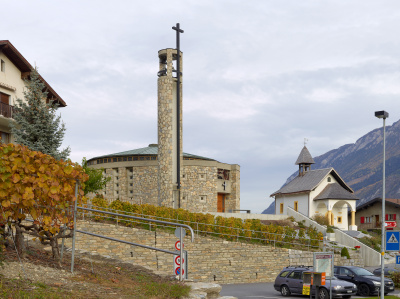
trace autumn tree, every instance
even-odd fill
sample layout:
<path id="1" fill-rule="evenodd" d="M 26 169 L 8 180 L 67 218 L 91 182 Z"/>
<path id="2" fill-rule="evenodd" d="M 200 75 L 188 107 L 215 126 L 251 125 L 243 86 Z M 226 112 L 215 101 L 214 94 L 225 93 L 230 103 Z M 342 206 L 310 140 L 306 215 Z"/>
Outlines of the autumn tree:
<path id="1" fill-rule="evenodd" d="M 107 183 L 111 180 L 111 177 L 105 177 L 103 176 L 104 170 L 103 168 L 97 169 L 89 167 L 88 167 L 86 158 L 84 157 L 82 160 L 82 166 L 85 172 L 89 177 L 85 184 L 84 190 L 84 194 L 92 193 L 96 193 L 96 192 L 105 188 Z"/>
<path id="2" fill-rule="evenodd" d="M 6 144 L 0 144 L 0 204 L 1 210 L 0 220 L 3 224 L 8 223 L 14 225 L 16 232 L 16 240 L 17 250 L 22 254 L 24 233 L 37 237 L 44 244 L 49 244 L 52 248 L 54 258 L 59 262 L 59 254 L 58 239 L 72 237 L 73 219 L 73 206 L 75 199 L 75 184 L 79 182 L 78 195 L 83 196 L 84 183 L 88 178 L 80 164 L 69 161 L 59 161 L 52 157 L 41 152 L 33 151 L 22 145 Z M 32 218 L 33 222 L 24 221 L 27 217 Z"/>
<path id="3" fill-rule="evenodd" d="M 62 159 L 65 160 L 68 158 L 70 151 L 69 147 L 60 151 L 59 148 L 62 143 L 66 129 L 64 124 L 61 120 L 61 116 L 56 114 L 58 107 L 56 103 L 51 100 L 48 101 L 45 89 L 45 85 L 42 81 L 36 69 L 33 69 L 30 74 L 30 79 L 25 80 L 26 89 L 24 91 L 24 100 L 17 98 L 13 118 L 10 122 L 11 132 L 15 138 L 15 142 L 26 146 L 32 150 L 41 152 L 52 156 L 58 160 Z"/>

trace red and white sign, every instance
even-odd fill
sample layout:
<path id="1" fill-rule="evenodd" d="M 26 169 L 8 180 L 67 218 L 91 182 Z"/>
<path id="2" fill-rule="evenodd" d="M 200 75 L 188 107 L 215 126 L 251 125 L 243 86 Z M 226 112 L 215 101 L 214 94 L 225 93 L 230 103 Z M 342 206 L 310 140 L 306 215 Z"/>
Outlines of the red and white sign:
<path id="1" fill-rule="evenodd" d="M 177 241 L 175 244 L 175 246 L 176 250 L 180 250 L 180 241 Z M 184 249 L 184 245 L 183 243 L 183 247 Z"/>
<path id="2" fill-rule="evenodd" d="M 393 228 L 397 227 L 397 225 L 396 221 L 386 221 L 385 223 L 385 227 L 389 228 Z"/>
<path id="3" fill-rule="evenodd" d="M 181 274 L 179 273 L 181 268 L 179 267 L 178 266 L 175 270 L 175 274 L 177 275 Z M 184 271 L 185 272 L 183 268 L 182 270 L 182 275 L 184 275 Z"/>
<path id="4" fill-rule="evenodd" d="M 177 256 L 175 259 L 175 264 L 177 265 L 181 265 L 180 260 L 180 256 Z M 183 264 L 185 262 L 184 258 L 183 260 Z"/>

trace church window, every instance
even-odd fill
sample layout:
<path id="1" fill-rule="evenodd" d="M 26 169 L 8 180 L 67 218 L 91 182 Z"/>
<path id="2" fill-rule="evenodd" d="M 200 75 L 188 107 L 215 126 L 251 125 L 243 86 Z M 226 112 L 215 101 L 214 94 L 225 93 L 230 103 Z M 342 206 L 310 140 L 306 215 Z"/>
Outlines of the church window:
<path id="1" fill-rule="evenodd" d="M 1 72 L 5 72 L 5 61 L 1 60 Z"/>
<path id="2" fill-rule="evenodd" d="M 328 177 L 327 180 L 327 182 L 331 182 L 331 177 Z"/>
<path id="3" fill-rule="evenodd" d="M 297 213 L 298 209 L 298 201 L 295 201 L 294 204 L 294 209 Z"/>
<path id="4" fill-rule="evenodd" d="M 218 169 L 218 173 L 217 175 L 218 179 L 220 179 L 229 180 L 230 172 L 229 170 L 223 169 Z"/>
<path id="5" fill-rule="evenodd" d="M 280 214 L 283 214 L 284 206 L 284 204 L 282 203 L 280 203 Z"/>
<path id="6" fill-rule="evenodd" d="M 340 215 L 337 219 L 338 224 L 339 223 L 342 223 L 342 218 Z"/>

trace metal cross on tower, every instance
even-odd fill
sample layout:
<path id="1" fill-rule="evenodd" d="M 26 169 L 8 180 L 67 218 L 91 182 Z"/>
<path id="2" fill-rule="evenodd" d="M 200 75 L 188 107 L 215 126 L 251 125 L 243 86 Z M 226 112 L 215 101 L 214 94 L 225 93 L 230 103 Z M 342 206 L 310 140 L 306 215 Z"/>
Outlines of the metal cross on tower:
<path id="1" fill-rule="evenodd" d="M 180 207 L 180 151 L 180 80 L 182 73 L 181 75 L 180 66 L 180 33 L 184 33 L 184 32 L 181 28 L 180 30 L 180 25 L 178 22 L 175 27 L 174 25 L 171 29 L 176 30 L 176 37 L 177 59 L 177 99 L 176 103 L 177 107 L 177 158 L 177 181 L 178 197 L 179 195 L 178 201 Z"/>

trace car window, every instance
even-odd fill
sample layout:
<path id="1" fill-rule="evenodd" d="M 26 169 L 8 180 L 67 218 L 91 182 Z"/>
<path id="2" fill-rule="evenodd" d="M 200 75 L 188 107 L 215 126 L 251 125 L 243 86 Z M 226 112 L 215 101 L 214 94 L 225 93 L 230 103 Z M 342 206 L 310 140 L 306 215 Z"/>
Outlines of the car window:
<path id="1" fill-rule="evenodd" d="M 357 275 L 362 276 L 372 276 L 373 274 L 369 271 L 363 268 L 353 268 L 354 271 Z"/>
<path id="2" fill-rule="evenodd" d="M 348 276 L 352 275 L 352 272 L 349 270 L 345 268 L 340 268 L 339 276 L 340 275 L 344 276 Z"/>
<path id="3" fill-rule="evenodd" d="M 302 273 L 303 272 L 298 271 L 294 271 L 290 273 L 288 277 L 288 278 L 295 279 L 301 279 Z"/>
<path id="4" fill-rule="evenodd" d="M 278 276 L 282 277 L 286 277 L 287 275 L 290 271 L 284 271 Z"/>

